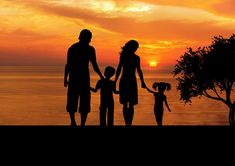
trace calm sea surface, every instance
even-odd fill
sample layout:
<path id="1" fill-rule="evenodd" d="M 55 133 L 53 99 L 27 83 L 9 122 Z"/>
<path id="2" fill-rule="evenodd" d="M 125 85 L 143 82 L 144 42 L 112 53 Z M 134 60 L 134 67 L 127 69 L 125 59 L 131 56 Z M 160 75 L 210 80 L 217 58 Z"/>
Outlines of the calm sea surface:
<path id="1" fill-rule="evenodd" d="M 67 89 L 63 87 L 63 67 L 40 67 L 31 67 L 27 66 L 23 67 L 1 66 L 0 69 L 0 125 L 66 125 L 70 123 L 68 114 L 66 111 L 66 95 Z M 145 80 L 147 85 L 151 87 L 153 82 L 158 81 L 165 81 L 172 84 L 172 90 L 165 93 L 172 111 L 169 113 L 165 108 L 163 123 L 165 125 L 228 125 L 228 109 L 224 105 L 202 97 L 201 99 L 192 99 L 193 103 L 190 105 L 186 105 L 179 100 L 179 93 L 176 89 L 176 83 L 177 83 L 171 74 L 163 74 L 155 72 L 144 71 Z M 140 88 L 140 82 L 138 82 L 139 90 L 139 104 L 135 108 L 135 113 L 133 123 L 133 125 L 154 125 L 156 124 L 153 111 L 154 103 L 154 96 L 145 90 Z M 92 93 L 91 106 L 91 112 L 88 116 L 87 125 L 99 125 L 99 92 L 97 93 Z M 124 125 L 124 122 L 122 114 L 122 106 L 119 102 L 119 97 L 115 94 L 115 117 L 114 121 L 115 125 Z M 98 79 L 97 75 L 93 73 L 93 69 L 91 69 L 91 86 L 94 87 Z M 75 116 L 79 125 L 80 120 L 79 113 Z"/>

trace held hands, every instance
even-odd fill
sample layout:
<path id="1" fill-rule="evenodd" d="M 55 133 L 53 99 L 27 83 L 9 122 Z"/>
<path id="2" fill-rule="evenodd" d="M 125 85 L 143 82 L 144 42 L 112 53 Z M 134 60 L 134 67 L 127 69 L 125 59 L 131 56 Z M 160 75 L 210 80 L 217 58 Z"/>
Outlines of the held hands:
<path id="1" fill-rule="evenodd" d="M 97 92 L 97 89 L 90 87 L 90 90 L 95 93 Z"/>
<path id="2" fill-rule="evenodd" d="M 103 75 L 101 74 L 100 76 L 101 80 L 104 80 L 105 79 Z"/>
<path id="3" fill-rule="evenodd" d="M 120 91 L 119 91 L 115 88 L 114 92 L 113 90 L 114 94 L 120 94 Z"/>

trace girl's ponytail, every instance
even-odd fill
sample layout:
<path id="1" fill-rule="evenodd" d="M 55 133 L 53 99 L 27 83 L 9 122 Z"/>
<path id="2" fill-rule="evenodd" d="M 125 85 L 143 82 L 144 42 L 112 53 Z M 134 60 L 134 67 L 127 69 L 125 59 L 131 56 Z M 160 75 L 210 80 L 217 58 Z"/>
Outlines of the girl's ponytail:
<path id="1" fill-rule="evenodd" d="M 152 86 L 152 88 L 156 90 L 158 86 L 158 83 L 156 82 L 154 82 Z"/>
<path id="2" fill-rule="evenodd" d="M 166 84 L 166 88 L 168 91 L 171 90 L 171 84 L 169 83 L 164 83 Z"/>

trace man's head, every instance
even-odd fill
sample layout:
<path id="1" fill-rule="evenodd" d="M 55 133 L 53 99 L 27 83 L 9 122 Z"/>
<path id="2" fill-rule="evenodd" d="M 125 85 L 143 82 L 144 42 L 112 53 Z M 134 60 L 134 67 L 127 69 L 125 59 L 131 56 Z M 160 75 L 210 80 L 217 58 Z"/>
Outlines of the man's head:
<path id="1" fill-rule="evenodd" d="M 80 33 L 79 38 L 80 42 L 84 43 L 89 44 L 92 38 L 92 34 L 90 30 L 87 29 L 83 29 Z"/>

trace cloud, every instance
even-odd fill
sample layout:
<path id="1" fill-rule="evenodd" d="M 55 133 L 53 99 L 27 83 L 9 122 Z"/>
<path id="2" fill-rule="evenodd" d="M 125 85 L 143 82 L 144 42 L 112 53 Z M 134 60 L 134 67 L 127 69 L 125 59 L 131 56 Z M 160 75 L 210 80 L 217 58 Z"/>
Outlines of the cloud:
<path id="1" fill-rule="evenodd" d="M 36 1 L 32 0 L 33 1 L 20 1 L 20 2 L 32 7 L 45 11 L 45 12 L 55 14 L 72 18 L 83 19 L 97 19 L 101 18 L 105 19 L 120 18 L 129 18 L 138 22 L 145 22 L 165 20 L 183 20 L 191 22 L 219 21 L 225 21 L 226 19 L 223 20 L 223 18 L 215 15 L 206 10 L 200 9 L 196 7 L 198 3 L 194 3 L 187 3 L 183 1 L 178 3 L 165 3 L 169 1 L 166 1 L 163 6 L 162 4 L 163 1 L 160 1 L 161 3 L 156 3 L 152 4 L 147 1 L 142 2 L 142 1 L 137 2 L 135 1 L 126 1 L 121 3 L 120 1 L 116 2 L 111 0 L 107 1 L 101 0 L 102 1 L 90 0 L 80 0 L 78 4 L 77 1 L 71 0 L 72 1 L 55 0 L 51 1 L 41 0 Z M 186 4 L 191 4 L 191 5 L 186 5 L 180 6 L 180 4 Z M 12 0 L 16 2 L 19 2 L 19 0 Z M 171 5 L 173 4 L 179 4 L 177 5 Z M 193 4 L 194 8 L 191 7 Z"/>
<path id="2" fill-rule="evenodd" d="M 0 11 L 0 32 L 2 49 L 8 50 L 10 55 L 18 54 L 18 56 L 23 56 L 21 52 L 30 55 L 27 51 L 27 47 L 32 47 L 33 52 L 38 52 L 35 56 L 35 58 L 42 56 L 49 60 L 46 56 L 53 57 L 64 57 L 67 48 L 71 42 L 72 36 L 76 42 L 76 37 L 81 29 L 85 27 L 91 29 L 94 35 L 94 43 L 97 49 L 98 59 L 105 56 L 107 62 L 112 60 L 114 56 L 118 56 L 120 50 L 120 46 L 128 40 L 133 38 L 139 41 L 142 46 L 140 53 L 144 55 L 145 61 L 156 57 L 163 61 L 168 60 L 168 61 L 176 59 L 179 53 L 188 46 L 196 44 L 203 44 L 210 41 L 213 36 L 218 35 L 231 35 L 235 30 L 235 19 L 231 16 L 234 12 L 233 7 L 228 5 L 235 3 L 231 0 L 226 0 L 226 4 L 218 0 L 210 0 L 206 1 L 202 0 L 195 1 L 191 0 L 171 1 L 173 0 L 129 0 L 125 1 L 121 0 L 102 0 L 98 1 L 94 0 L 66 0 L 10 0 L 12 1 L 1 0 L 0 6 L 4 9 Z M 13 51 L 6 45 L 11 44 L 18 44 L 17 48 Z M 56 45 L 57 50 L 51 51 L 50 48 Z M 36 48 L 39 44 L 42 48 Z M 161 43 L 162 40 L 166 43 Z"/>
<path id="3" fill-rule="evenodd" d="M 196 9 L 194 8 L 201 9 L 202 9 L 212 13 L 219 16 L 223 16 L 234 17 L 235 13 L 235 1 L 233 0 L 196 0 L 198 1 L 192 0 L 182 0 L 178 1 L 168 0 L 135 0 L 135 1 L 148 3 L 155 4 L 168 5 L 173 6 L 177 6 L 191 8 Z"/>
<path id="4" fill-rule="evenodd" d="M 44 11 L 45 12 L 65 17 L 76 19 L 80 19 L 92 25 L 106 29 L 110 31 L 125 34 L 128 36 L 135 36 L 138 38 L 146 37 L 147 38 L 154 38 L 152 37 L 170 39 L 175 37 L 178 38 L 203 39 L 205 35 L 210 36 L 214 34 L 220 34 L 227 28 L 224 26 L 220 26 L 220 24 L 226 25 L 230 27 L 235 25 L 235 20 L 230 20 L 222 17 L 218 17 L 206 11 L 179 6 L 179 5 L 190 6 L 189 4 L 194 5 L 196 3 L 186 1 L 182 1 L 178 3 L 170 1 L 148 1 L 139 1 L 136 9 L 145 9 L 140 7 L 139 4 L 144 4 L 149 7 L 147 12 L 140 12 L 138 15 L 138 11 L 126 11 L 134 1 L 128 1 L 124 3 L 120 1 L 80 1 L 79 4 L 74 1 L 57 1 L 59 0 L 49 1 L 42 0 L 40 1 L 24 1 L 24 3 Z M 203 4 L 202 0 L 196 4 Z M 214 2 L 215 1 L 210 1 L 205 4 Z M 171 5 L 175 5 L 178 4 L 178 6 L 168 6 Z M 234 31 L 231 28 L 229 32 Z M 158 4 L 165 4 L 162 6 Z M 194 33 L 200 33 L 197 35 Z"/>
<path id="5" fill-rule="evenodd" d="M 226 16 L 233 18 L 235 18 L 235 1 L 233 0 L 224 0 L 222 1 L 217 3 L 211 6 L 214 8 L 212 8 L 216 14 L 218 14 Z"/>
<path id="6" fill-rule="evenodd" d="M 47 40 L 51 38 L 53 38 L 56 36 L 51 34 L 44 34 L 37 32 L 33 32 L 35 31 L 27 30 L 22 28 L 18 28 L 14 30 L 9 32 L 7 31 L 3 31 L 5 30 L 0 31 L 0 36 L 6 38 L 15 38 L 15 39 L 19 38 L 24 39 L 29 39 L 30 41 L 30 42 L 43 39 Z"/>

